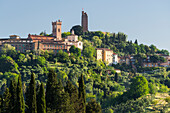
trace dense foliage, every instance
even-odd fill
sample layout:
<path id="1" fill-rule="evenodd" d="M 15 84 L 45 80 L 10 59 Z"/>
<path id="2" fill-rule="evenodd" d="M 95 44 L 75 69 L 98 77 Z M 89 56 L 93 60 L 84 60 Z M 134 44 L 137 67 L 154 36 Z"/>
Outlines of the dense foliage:
<path id="1" fill-rule="evenodd" d="M 149 93 L 154 95 L 158 92 L 168 92 L 170 87 L 170 69 L 163 67 L 152 68 L 146 67 L 147 68 L 142 67 L 143 60 L 149 54 L 151 58 L 151 62 L 165 62 L 164 58 L 158 56 L 157 54 L 169 55 L 168 50 L 160 50 L 153 45 L 149 46 L 141 44 L 139 46 L 137 39 L 134 43 L 131 41 L 127 41 L 127 36 L 123 33 L 104 33 L 99 31 L 82 33 L 81 29 L 78 25 L 76 29 L 74 26 L 75 34 L 77 29 L 78 29 L 79 40 L 83 41 L 83 49 L 82 51 L 74 46 L 70 47 L 70 54 L 67 53 L 61 50 L 56 54 L 51 51 L 42 51 L 38 50 L 32 51 L 27 51 L 24 53 L 14 51 L 16 50 L 12 46 L 6 45 L 2 48 L 0 55 L 0 103 L 2 107 L 0 110 L 4 111 L 8 110 L 13 113 L 20 112 L 36 112 L 40 113 L 53 112 L 126 112 L 135 112 L 133 111 L 143 112 L 151 100 L 142 97 Z M 124 64 L 120 64 L 109 66 L 104 62 L 95 60 L 96 52 L 95 48 L 101 48 L 99 47 L 111 49 L 120 56 L 124 56 L 133 55 L 136 60 L 134 65 L 136 68 L 131 65 Z M 122 73 L 117 73 L 115 69 L 120 69 Z M 64 33 L 63 36 L 64 37 L 70 34 Z"/>

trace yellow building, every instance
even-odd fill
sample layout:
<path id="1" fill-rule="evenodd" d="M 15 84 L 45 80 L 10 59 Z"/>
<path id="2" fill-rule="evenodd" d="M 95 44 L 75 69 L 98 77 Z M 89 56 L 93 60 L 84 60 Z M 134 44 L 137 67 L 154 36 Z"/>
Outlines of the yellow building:
<path id="1" fill-rule="evenodd" d="M 111 65 L 113 62 L 113 51 L 109 49 L 105 48 L 96 48 L 96 51 L 97 55 L 96 56 L 97 60 L 101 60 L 105 62 L 109 65 Z"/>

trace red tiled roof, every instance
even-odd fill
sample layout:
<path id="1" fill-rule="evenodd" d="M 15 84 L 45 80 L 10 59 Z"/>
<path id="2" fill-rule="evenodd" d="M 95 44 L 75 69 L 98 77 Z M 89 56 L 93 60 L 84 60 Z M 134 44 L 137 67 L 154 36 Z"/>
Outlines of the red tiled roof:
<path id="1" fill-rule="evenodd" d="M 47 36 L 37 35 L 33 35 L 29 34 L 28 36 L 39 37 L 48 37 L 55 38 L 52 36 Z"/>

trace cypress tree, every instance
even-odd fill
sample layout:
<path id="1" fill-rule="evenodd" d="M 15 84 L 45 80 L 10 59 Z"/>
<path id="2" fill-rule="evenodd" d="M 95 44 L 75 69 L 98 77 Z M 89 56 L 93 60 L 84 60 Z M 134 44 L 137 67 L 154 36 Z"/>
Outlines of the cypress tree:
<path id="1" fill-rule="evenodd" d="M 78 90 L 76 86 L 74 86 L 70 80 L 68 80 L 65 88 L 65 93 L 66 91 L 69 95 L 70 99 L 70 106 L 72 106 L 75 112 L 78 112 L 78 107 L 79 109 L 78 104 Z"/>
<path id="2" fill-rule="evenodd" d="M 51 112 L 55 110 L 56 109 L 55 105 L 56 106 L 55 100 L 56 96 L 56 93 L 58 92 L 56 92 L 57 78 L 55 73 L 54 70 L 50 69 L 52 70 L 49 70 L 48 78 L 47 82 L 46 91 L 46 102 L 47 110 L 50 110 Z"/>
<path id="3" fill-rule="evenodd" d="M 38 93 L 37 100 L 37 113 L 46 113 L 46 106 L 45 95 L 44 86 L 42 82 Z"/>
<path id="4" fill-rule="evenodd" d="M 95 101 L 97 100 L 91 99 L 91 101 L 89 101 L 86 107 L 86 113 L 102 113 L 102 110 L 100 104 L 99 104 Z"/>
<path id="5" fill-rule="evenodd" d="M 10 104 L 10 100 L 11 94 L 10 96 L 9 89 L 7 87 L 6 90 L 3 95 L 3 113 L 11 113 L 10 109 L 10 105 L 8 104 Z"/>
<path id="6" fill-rule="evenodd" d="M 67 84 L 65 88 L 65 91 L 69 94 L 70 98 L 70 104 L 74 109 L 75 112 L 78 112 L 78 107 L 79 109 L 78 104 L 78 90 L 76 86 L 72 84 L 73 83 L 69 80 L 68 79 Z"/>
<path id="7" fill-rule="evenodd" d="M 82 74 L 79 80 L 79 98 L 81 98 L 82 97 L 85 104 L 86 102 L 86 94 L 84 80 L 83 76 Z"/>
<path id="8" fill-rule="evenodd" d="M 21 75 L 20 74 L 18 78 L 17 91 L 17 97 L 16 108 L 16 112 L 19 113 L 25 113 L 25 106 L 23 94 L 22 87 Z"/>
<path id="9" fill-rule="evenodd" d="M 118 73 L 116 71 L 114 80 L 117 82 L 118 82 Z"/>
<path id="10" fill-rule="evenodd" d="M 15 80 L 11 80 L 10 82 L 9 91 L 11 95 L 10 100 L 10 107 L 11 111 L 10 109 L 11 113 L 16 113 L 16 105 L 17 97 L 17 93 L 16 89 L 17 91 L 16 87 L 17 89 L 17 84 Z"/>
<path id="11" fill-rule="evenodd" d="M 70 107 L 70 98 L 68 93 L 64 91 L 64 88 L 60 79 L 59 80 L 59 81 L 56 87 L 57 95 L 56 93 L 55 103 L 59 103 L 56 105 L 56 112 L 59 113 L 63 112 L 64 113 L 71 113 L 69 112 L 73 113 L 73 109 L 71 105 Z"/>
<path id="12" fill-rule="evenodd" d="M 36 97 L 36 86 L 35 79 L 35 75 L 33 72 L 31 75 L 31 80 L 29 84 L 29 86 L 27 90 L 26 99 L 26 104 L 28 107 L 27 112 L 30 113 L 37 113 Z"/>
<path id="13" fill-rule="evenodd" d="M 1 94 L 0 97 L 0 113 L 2 113 L 3 106 L 2 105 L 2 99 L 3 101 L 2 96 Z"/>
<path id="14" fill-rule="evenodd" d="M 80 104 L 79 102 L 80 106 L 80 110 L 81 108 L 80 112 L 85 113 L 86 109 L 85 111 L 86 107 L 86 93 L 85 88 L 83 75 L 82 74 L 79 80 L 79 94 Z"/>

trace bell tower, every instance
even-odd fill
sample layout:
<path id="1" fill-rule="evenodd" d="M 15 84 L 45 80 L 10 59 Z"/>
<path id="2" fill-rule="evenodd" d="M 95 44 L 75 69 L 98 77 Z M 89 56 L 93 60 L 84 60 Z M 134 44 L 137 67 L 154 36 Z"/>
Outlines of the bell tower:
<path id="1" fill-rule="evenodd" d="M 58 41 L 62 40 L 61 31 L 61 29 L 62 21 L 59 20 L 55 22 L 52 22 L 52 34 L 56 39 Z"/>

